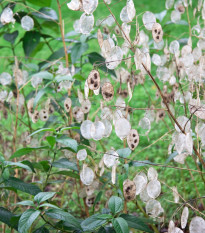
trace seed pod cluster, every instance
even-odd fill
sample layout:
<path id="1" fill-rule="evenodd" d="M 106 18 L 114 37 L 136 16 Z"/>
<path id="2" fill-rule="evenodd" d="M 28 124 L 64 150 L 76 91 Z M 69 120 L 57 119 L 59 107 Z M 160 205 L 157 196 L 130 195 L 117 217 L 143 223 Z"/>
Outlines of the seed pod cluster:
<path id="1" fill-rule="evenodd" d="M 138 130 L 132 129 L 131 128 L 129 135 L 127 137 L 127 143 L 130 149 L 133 150 L 136 148 L 139 143 L 139 135 L 137 131 Z"/>
<path id="2" fill-rule="evenodd" d="M 128 179 L 124 181 L 123 186 L 123 191 L 124 197 L 126 201 L 131 201 L 135 199 L 136 193 L 136 186 L 134 182 L 135 181 L 132 181 Z"/>

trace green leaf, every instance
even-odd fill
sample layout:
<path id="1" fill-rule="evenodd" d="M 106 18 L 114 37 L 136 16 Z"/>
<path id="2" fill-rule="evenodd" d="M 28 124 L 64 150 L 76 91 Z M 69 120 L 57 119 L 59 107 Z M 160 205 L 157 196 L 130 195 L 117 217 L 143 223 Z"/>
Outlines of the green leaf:
<path id="1" fill-rule="evenodd" d="M 43 71 L 36 73 L 32 75 L 32 78 L 40 78 L 50 80 L 54 79 L 53 78 L 53 74 L 47 71 Z"/>
<path id="2" fill-rule="evenodd" d="M 72 126 L 74 127 L 64 127 L 60 129 L 60 132 L 62 132 L 66 130 L 80 129 L 80 127 L 76 126 Z"/>
<path id="3" fill-rule="evenodd" d="M 82 75 L 78 74 L 75 74 L 73 77 L 73 79 L 80 81 L 85 81 L 85 79 Z"/>
<path id="4" fill-rule="evenodd" d="M 131 215 L 125 214 L 121 214 L 120 217 L 126 220 L 126 223 L 127 221 L 129 227 L 132 228 L 139 230 L 144 232 L 153 233 L 153 232 L 149 227 L 147 224 L 148 222 L 149 224 L 150 220 L 139 217 L 138 217 Z"/>
<path id="5" fill-rule="evenodd" d="M 78 42 L 80 43 L 75 43 L 71 50 L 71 59 L 73 64 L 78 60 L 80 59 L 83 54 L 88 48 L 89 47 L 87 43 L 82 43 Z"/>
<path id="6" fill-rule="evenodd" d="M 33 151 L 36 150 L 42 149 L 46 149 L 49 147 L 46 146 L 42 146 L 44 147 L 33 147 L 35 148 L 30 147 L 26 148 L 22 148 L 16 151 L 10 158 L 11 159 L 23 156 L 24 155 L 28 154 Z"/>
<path id="7" fill-rule="evenodd" d="M 41 129 L 40 129 L 36 131 L 35 131 L 31 134 L 28 136 L 32 136 L 38 133 L 47 131 L 54 132 L 55 132 L 55 129 L 51 128 L 43 128 Z M 48 148 L 47 146 L 46 148 Z M 44 148 L 45 148 L 45 147 L 44 146 Z"/>
<path id="8" fill-rule="evenodd" d="M 105 59 L 99 54 L 95 52 L 91 52 L 93 53 L 89 53 L 88 56 L 89 61 L 92 65 L 96 65 L 97 67 L 103 71 L 112 75 L 115 77 L 116 77 L 115 71 L 114 70 L 110 70 L 106 67 L 105 63 Z"/>
<path id="9" fill-rule="evenodd" d="M 35 206 L 33 202 L 34 201 L 26 200 L 24 201 L 22 201 L 15 204 L 20 205 L 31 206 Z"/>
<path id="10" fill-rule="evenodd" d="M 4 163 L 5 166 L 14 166 L 22 168 L 32 172 L 32 169 L 28 166 L 20 162 L 16 162 L 6 161 Z"/>
<path id="11" fill-rule="evenodd" d="M 119 233 L 129 233 L 128 223 L 122 218 L 120 217 L 113 219 L 112 223 L 116 232 Z"/>
<path id="12" fill-rule="evenodd" d="M 51 198 L 55 195 L 56 192 L 42 192 L 38 193 L 34 198 L 34 202 L 35 201 L 39 204 Z"/>
<path id="13" fill-rule="evenodd" d="M 8 210 L 2 207 L 0 207 L 0 221 L 6 224 L 10 227 L 12 227 L 16 229 L 17 231 L 17 226 L 12 224 L 11 219 L 11 218 L 15 216 L 15 215 Z"/>
<path id="14" fill-rule="evenodd" d="M 85 232 L 86 231 L 90 232 L 94 230 L 95 230 L 95 229 L 100 227 L 106 223 L 108 221 L 105 219 L 101 219 L 99 218 L 100 214 L 95 214 L 81 222 L 81 226 Z"/>
<path id="15" fill-rule="evenodd" d="M 45 204 L 41 204 L 39 207 L 39 208 L 44 207 L 49 207 L 58 209 L 60 208 L 52 204 L 48 203 L 43 203 Z"/>
<path id="16" fill-rule="evenodd" d="M 58 21 L 58 17 L 56 11 L 51 8 L 47 7 L 45 7 L 41 8 L 38 12 L 32 12 L 32 16 L 33 15 L 41 19 L 48 21 Z"/>
<path id="17" fill-rule="evenodd" d="M 52 148 L 54 148 L 54 146 L 56 142 L 56 138 L 52 136 L 47 136 L 46 139 L 49 144 L 51 147 Z"/>
<path id="18" fill-rule="evenodd" d="M 69 138 L 65 137 L 67 138 L 62 138 L 55 140 L 58 142 L 64 145 L 69 148 L 70 148 L 76 152 L 77 152 L 77 149 L 78 145 L 77 141 L 71 138 Z"/>
<path id="19" fill-rule="evenodd" d="M 37 6 L 45 6 L 49 7 L 51 4 L 52 0 L 37 0 L 39 1 L 33 0 L 26 0 L 26 1 L 31 3 L 32 4 L 33 4 Z"/>
<path id="20" fill-rule="evenodd" d="M 40 89 L 40 90 L 37 94 L 34 100 L 33 105 L 34 110 L 36 106 L 40 100 L 43 96 L 44 95 L 51 92 L 51 89 L 48 87 L 44 87 L 46 88 Z"/>
<path id="21" fill-rule="evenodd" d="M 67 158 L 63 158 L 59 160 L 54 162 L 52 165 L 54 167 L 61 168 L 70 169 L 76 171 L 78 171 L 78 168 L 76 163 L 72 162 L 70 162 Z"/>
<path id="22" fill-rule="evenodd" d="M 17 31 L 12 32 L 14 33 L 5 33 L 4 35 L 4 39 L 12 44 L 14 44 L 15 41 L 18 36 L 19 32 Z"/>
<path id="23" fill-rule="evenodd" d="M 116 196 L 112 196 L 109 200 L 108 202 L 108 206 L 113 214 L 119 213 L 119 212 L 123 210 L 123 202 L 121 198 Z"/>
<path id="24" fill-rule="evenodd" d="M 8 186 L 10 186 L 16 189 L 29 194 L 34 195 L 39 194 L 37 193 L 41 192 L 40 188 L 37 186 L 33 184 L 23 182 L 23 181 L 19 179 L 14 177 L 10 177 L 9 179 L 5 181 L 5 184 Z"/>
<path id="25" fill-rule="evenodd" d="M 121 148 L 123 149 L 119 149 L 116 151 L 120 157 L 126 158 L 130 155 L 132 151 L 128 148 Z"/>
<path id="26" fill-rule="evenodd" d="M 69 80 L 67 81 L 73 81 L 73 79 L 71 75 L 57 75 L 54 80 L 55 81 L 59 83 L 60 82 Z"/>
<path id="27" fill-rule="evenodd" d="M 80 178 L 80 176 L 72 171 L 62 170 L 64 171 L 61 171 L 53 173 L 51 174 L 56 174 L 63 175 L 71 177 L 78 179 Z"/>
<path id="28" fill-rule="evenodd" d="M 95 208 L 95 204 L 96 206 L 97 202 L 99 202 L 101 198 L 103 192 L 102 191 L 98 192 L 98 193 L 95 199 L 93 206 L 93 211 Z"/>
<path id="29" fill-rule="evenodd" d="M 174 152 L 170 154 L 168 159 L 166 160 L 165 164 L 168 164 L 172 159 L 178 155 L 177 151 L 174 151 Z"/>
<path id="30" fill-rule="evenodd" d="M 29 228 L 30 228 L 33 223 L 37 218 L 40 214 L 40 211 L 32 209 L 29 209 L 27 210 L 21 215 L 18 226 L 18 231 L 21 233 L 28 233 Z"/>
<path id="31" fill-rule="evenodd" d="M 75 229 L 80 229 L 81 231 L 81 228 L 79 220 L 77 219 L 69 213 L 67 212 L 65 212 L 59 209 L 48 209 L 50 210 L 46 210 L 46 212 L 45 212 L 48 217 L 64 221 L 68 224 L 69 224 L 69 226 Z"/>
<path id="32" fill-rule="evenodd" d="M 49 233 L 49 230 L 45 227 L 43 226 L 39 228 L 34 231 L 33 233 Z"/>
<path id="33" fill-rule="evenodd" d="M 35 31 L 30 31 L 26 32 L 22 40 L 23 42 L 23 46 L 24 52 L 26 56 L 29 56 L 35 48 L 36 48 L 40 41 L 41 34 L 39 32 Z"/>

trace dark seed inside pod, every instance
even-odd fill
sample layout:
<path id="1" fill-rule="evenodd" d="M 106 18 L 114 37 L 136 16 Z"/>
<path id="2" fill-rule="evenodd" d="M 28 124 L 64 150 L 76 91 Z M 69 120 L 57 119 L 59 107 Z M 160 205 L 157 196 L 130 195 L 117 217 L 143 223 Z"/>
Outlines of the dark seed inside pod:
<path id="1" fill-rule="evenodd" d="M 135 133 L 134 135 L 133 133 L 133 137 L 136 137 Z"/>
<path id="2" fill-rule="evenodd" d="M 131 147 L 134 148 L 134 145 L 132 143 Z"/>
<path id="3" fill-rule="evenodd" d="M 91 78 L 91 84 L 95 83 L 94 82 L 93 78 L 92 80 Z"/>
<path id="4" fill-rule="evenodd" d="M 97 79 L 97 73 L 95 73 L 94 76 L 95 79 Z"/>
<path id="5" fill-rule="evenodd" d="M 159 30 L 158 35 L 160 35 L 160 31 Z"/>
<path id="6" fill-rule="evenodd" d="M 134 143 L 137 143 L 137 139 L 136 140 L 135 138 Z"/>
<path id="7" fill-rule="evenodd" d="M 155 29 L 155 33 L 157 33 L 157 29 Z"/>
<path id="8" fill-rule="evenodd" d="M 94 85 L 95 89 L 98 85 L 96 82 Z"/>
<path id="9" fill-rule="evenodd" d="M 159 36 L 155 37 L 158 39 L 159 39 Z"/>

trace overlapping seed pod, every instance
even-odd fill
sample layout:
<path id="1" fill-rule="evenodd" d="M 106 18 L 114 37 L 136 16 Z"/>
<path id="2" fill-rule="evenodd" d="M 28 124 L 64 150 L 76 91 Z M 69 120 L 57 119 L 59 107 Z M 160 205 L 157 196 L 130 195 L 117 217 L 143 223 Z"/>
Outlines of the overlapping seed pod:
<path id="1" fill-rule="evenodd" d="M 41 121 L 47 121 L 49 116 L 48 111 L 45 109 L 41 109 L 39 113 L 39 117 Z"/>
<path id="2" fill-rule="evenodd" d="M 87 80 L 88 86 L 90 90 L 97 90 L 100 86 L 100 75 L 98 71 L 96 70 L 92 70 L 89 75 Z"/>
<path id="3" fill-rule="evenodd" d="M 112 149 L 108 151 L 104 154 L 103 159 L 105 165 L 109 168 L 115 165 L 116 160 L 118 160 L 119 156 L 117 152 Z"/>
<path id="4" fill-rule="evenodd" d="M 125 200 L 128 201 L 134 200 L 136 195 L 136 187 L 135 182 L 128 179 L 124 181 L 123 184 L 123 192 Z"/>
<path id="5" fill-rule="evenodd" d="M 114 89 L 111 83 L 109 82 L 105 82 L 102 87 L 101 90 L 103 98 L 105 101 L 111 101 L 113 99 L 114 95 Z"/>
<path id="6" fill-rule="evenodd" d="M 77 154 L 77 159 L 81 161 L 86 159 L 87 155 L 87 151 L 84 149 L 80 150 L 79 150 Z"/>
<path id="7" fill-rule="evenodd" d="M 136 148 L 139 143 L 139 135 L 137 131 L 138 130 L 132 129 L 131 129 L 127 137 L 127 143 L 130 149 L 133 150 Z"/>
<path id="8" fill-rule="evenodd" d="M 163 31 L 161 25 L 158 23 L 154 23 L 152 29 L 152 35 L 155 42 L 158 43 L 162 41 L 163 37 Z"/>
<path id="9" fill-rule="evenodd" d="M 83 168 L 81 172 L 80 173 L 80 178 L 83 184 L 87 185 L 91 185 L 94 179 L 95 174 L 94 173 L 92 169 L 88 167 L 86 166 L 88 165 L 83 164 Z"/>

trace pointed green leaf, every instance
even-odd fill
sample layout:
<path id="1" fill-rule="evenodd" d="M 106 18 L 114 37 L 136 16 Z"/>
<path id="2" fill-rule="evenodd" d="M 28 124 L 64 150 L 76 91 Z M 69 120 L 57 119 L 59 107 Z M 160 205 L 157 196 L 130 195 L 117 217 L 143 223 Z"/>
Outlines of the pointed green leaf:
<path id="1" fill-rule="evenodd" d="M 113 219 L 112 223 L 116 232 L 119 233 L 129 233 L 129 229 L 128 224 L 123 218 L 119 217 L 114 219 Z"/>
<path id="2" fill-rule="evenodd" d="M 34 198 L 34 202 L 35 201 L 39 204 L 51 198 L 55 195 L 56 192 L 42 192 L 38 193 Z"/>
<path id="3" fill-rule="evenodd" d="M 123 210 L 123 202 L 121 198 L 116 196 L 112 196 L 109 200 L 108 202 L 108 206 L 113 214 L 119 213 L 119 212 Z"/>

